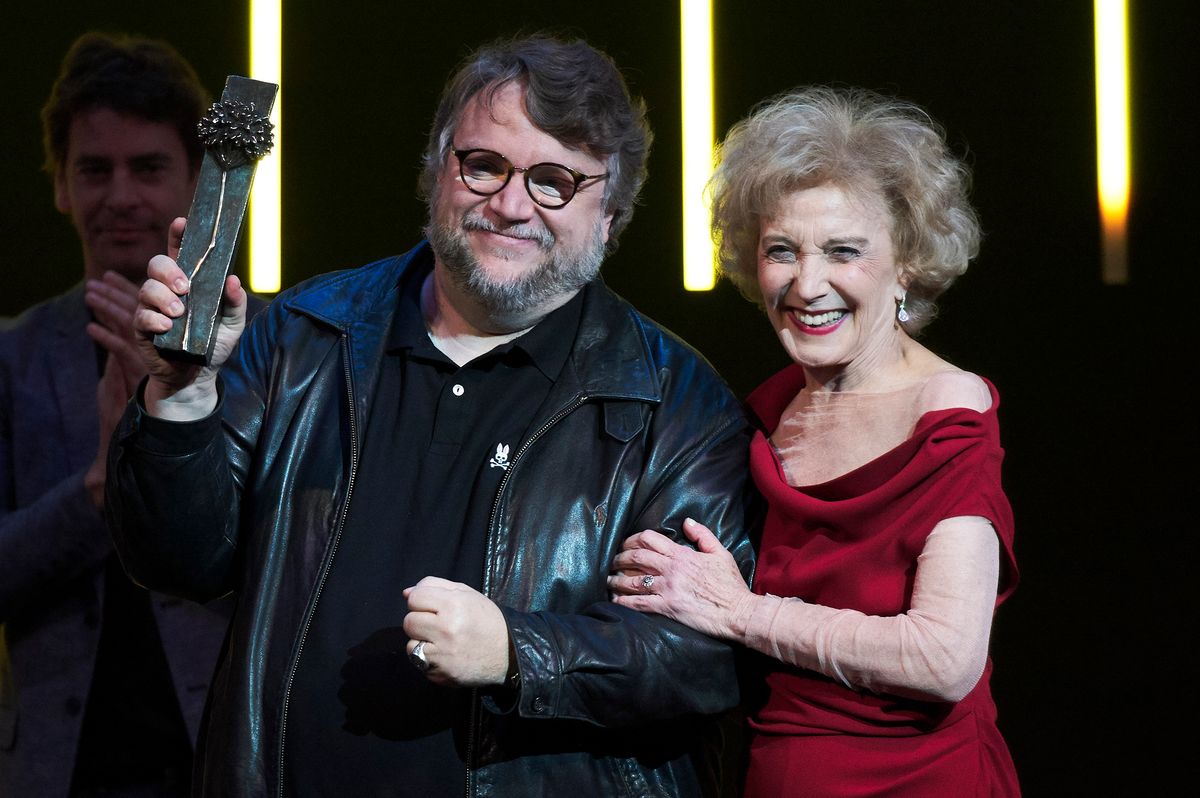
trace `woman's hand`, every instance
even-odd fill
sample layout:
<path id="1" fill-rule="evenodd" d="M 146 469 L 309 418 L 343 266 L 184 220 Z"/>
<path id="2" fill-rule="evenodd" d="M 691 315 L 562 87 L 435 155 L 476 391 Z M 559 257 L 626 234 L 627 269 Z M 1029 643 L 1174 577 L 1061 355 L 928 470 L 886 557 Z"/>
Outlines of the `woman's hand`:
<path id="1" fill-rule="evenodd" d="M 614 561 L 615 574 L 607 578 L 614 602 L 640 611 L 660 614 L 714 637 L 736 639 L 740 636 L 735 627 L 735 618 L 745 617 L 748 602 L 754 600 L 732 556 L 708 528 L 689 518 L 684 521 L 683 531 L 696 545 L 696 549 L 680 544 L 653 530 L 646 530 L 629 537 Z"/>

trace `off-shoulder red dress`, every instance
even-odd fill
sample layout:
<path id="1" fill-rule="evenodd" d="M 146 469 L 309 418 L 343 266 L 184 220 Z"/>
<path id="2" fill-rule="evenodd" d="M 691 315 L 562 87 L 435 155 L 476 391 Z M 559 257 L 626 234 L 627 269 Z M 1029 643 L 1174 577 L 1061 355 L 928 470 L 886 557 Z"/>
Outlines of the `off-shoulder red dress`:
<path id="1" fill-rule="evenodd" d="M 754 584 L 755 593 L 799 598 L 808 602 L 883 616 L 903 614 L 909 607 L 916 561 L 932 528 L 943 518 L 978 515 L 990 520 L 999 537 L 1001 564 L 997 606 L 1011 594 L 1019 578 L 1013 552 L 1013 518 L 1000 481 L 1001 448 L 996 413 L 1000 400 L 989 382 L 993 402 L 987 413 L 955 408 L 922 415 L 911 438 L 869 463 L 829 482 L 797 489 L 788 485 L 772 445 L 761 432 L 752 442 L 751 473 L 769 504 Z M 752 738 L 745 798 L 784 796 L 1019 796 L 1018 782 L 1012 759 L 996 724 L 996 710 L 989 687 L 990 657 L 980 682 L 962 701 L 954 704 L 922 701 L 853 690 L 820 674 L 771 659 L 767 666 L 765 703 L 751 715 Z M 775 429 L 784 410 L 803 384 L 803 371 L 794 365 L 771 378 L 752 394 L 748 402 L 767 430 Z"/>

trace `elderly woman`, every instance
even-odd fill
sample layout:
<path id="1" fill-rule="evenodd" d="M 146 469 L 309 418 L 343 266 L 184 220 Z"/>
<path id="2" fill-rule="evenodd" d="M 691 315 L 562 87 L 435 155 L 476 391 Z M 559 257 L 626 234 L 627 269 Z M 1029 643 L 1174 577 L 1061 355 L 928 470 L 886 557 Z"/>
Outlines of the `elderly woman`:
<path id="1" fill-rule="evenodd" d="M 694 549 L 651 530 L 634 535 L 616 559 L 610 585 L 617 603 L 670 618 L 764 654 L 766 697 L 752 712 L 746 796 L 1015 795 L 1020 791 L 1010 754 L 995 724 L 988 645 L 993 613 L 1016 586 L 1011 509 L 1001 487 L 996 391 L 989 381 L 946 362 L 914 339 L 934 315 L 934 300 L 962 273 L 978 248 L 979 226 L 967 199 L 968 170 L 949 153 L 941 129 L 919 108 L 868 92 L 817 87 L 778 96 L 731 129 L 713 180 L 713 231 L 720 236 L 722 269 L 744 294 L 761 303 L 793 365 L 768 380 L 747 400 L 761 427 L 752 445 L 752 475 L 768 504 L 753 591 L 747 589 L 732 558 L 704 526 L 690 519 L 683 528 Z"/>

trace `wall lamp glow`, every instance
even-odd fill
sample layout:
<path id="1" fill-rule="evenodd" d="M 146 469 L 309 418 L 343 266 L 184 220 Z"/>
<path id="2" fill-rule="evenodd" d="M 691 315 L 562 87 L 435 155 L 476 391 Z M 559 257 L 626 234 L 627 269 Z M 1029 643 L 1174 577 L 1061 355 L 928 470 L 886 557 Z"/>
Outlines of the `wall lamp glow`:
<path id="1" fill-rule="evenodd" d="M 709 216 L 704 195 L 704 188 L 714 164 L 714 131 L 712 9 L 711 0 L 681 0 L 681 55 L 683 244 L 684 288 L 690 291 L 710 291 L 715 284 L 714 250 L 709 227 Z"/>
<path id="2" fill-rule="evenodd" d="M 281 287 L 281 227 L 282 99 L 282 0 L 250 0 L 250 78 L 281 85 L 275 101 L 270 119 L 273 124 L 274 143 L 270 154 L 257 164 L 250 200 L 250 210 L 248 222 L 250 291 L 266 294 L 278 292 Z"/>
<path id="3" fill-rule="evenodd" d="M 1095 0 L 1095 66 L 1096 80 L 1098 192 L 1102 224 L 1102 281 L 1108 284 L 1123 284 L 1128 282 L 1127 244 L 1127 220 L 1130 192 L 1130 144 L 1128 96 L 1127 23 L 1126 0 Z"/>

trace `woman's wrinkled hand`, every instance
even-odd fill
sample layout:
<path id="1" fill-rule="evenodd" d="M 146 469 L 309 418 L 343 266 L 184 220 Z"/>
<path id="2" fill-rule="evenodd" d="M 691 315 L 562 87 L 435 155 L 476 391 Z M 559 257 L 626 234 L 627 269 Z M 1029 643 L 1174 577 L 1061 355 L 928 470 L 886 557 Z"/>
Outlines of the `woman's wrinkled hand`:
<path id="1" fill-rule="evenodd" d="M 684 546 L 653 530 L 645 530 L 628 538 L 613 564 L 614 573 L 607 578 L 615 603 L 641 611 L 663 615 L 711 636 L 728 639 L 735 638 L 734 621 L 753 597 L 744 580 L 733 557 L 707 527 L 689 518 L 683 523 L 683 532 L 697 547 Z"/>

